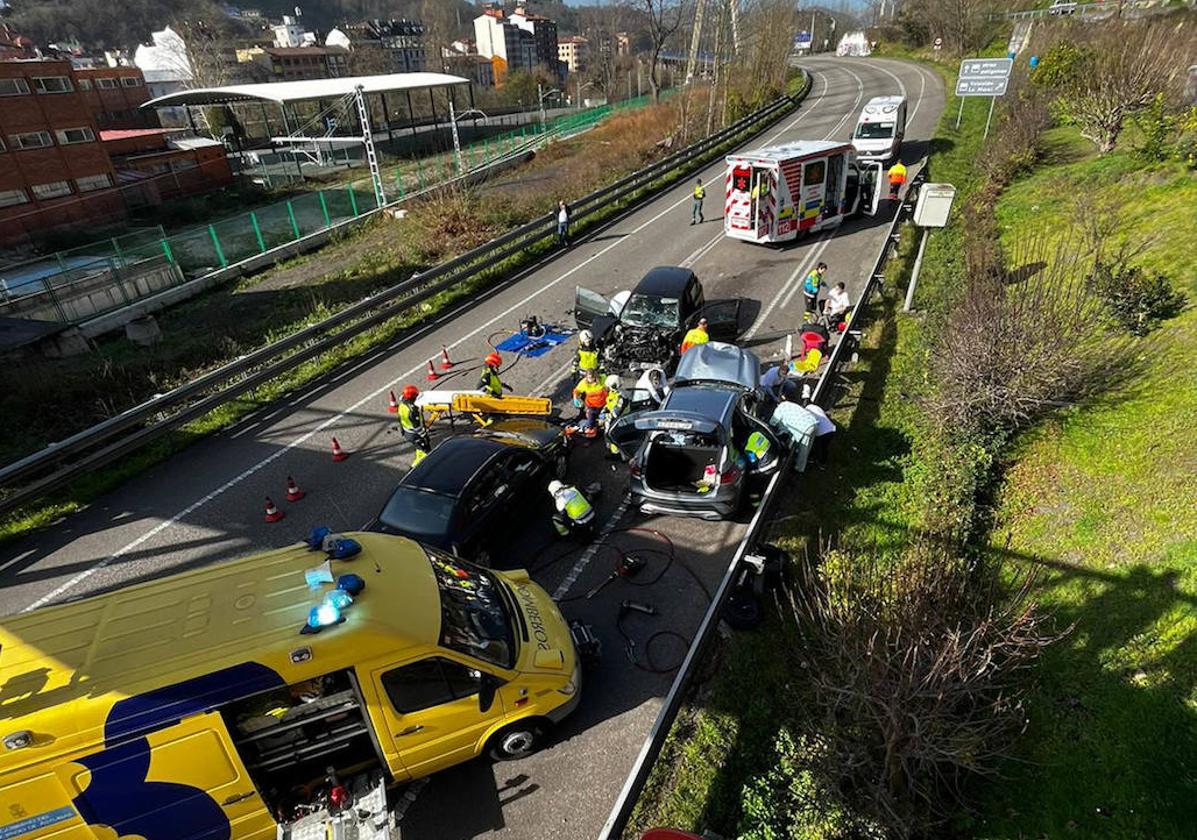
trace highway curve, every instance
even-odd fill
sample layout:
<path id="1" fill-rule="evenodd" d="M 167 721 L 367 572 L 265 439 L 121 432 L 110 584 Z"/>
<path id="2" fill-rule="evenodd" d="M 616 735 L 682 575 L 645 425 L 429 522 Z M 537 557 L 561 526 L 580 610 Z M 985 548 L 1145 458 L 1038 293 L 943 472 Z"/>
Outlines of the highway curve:
<path id="1" fill-rule="evenodd" d="M 725 240 L 721 225 L 723 166 L 717 162 L 700 173 L 708 187 L 706 224 L 689 226 L 691 178 L 473 302 L 460 305 L 415 334 L 346 365 L 286 401 L 270 404 L 224 433 L 205 439 L 50 529 L 4 547 L 0 560 L 0 614 L 7 614 L 298 541 L 314 523 L 344 530 L 360 527 L 376 512 L 410 461 L 410 449 L 388 429 L 387 390 L 410 381 L 422 386 L 426 362 L 446 346 L 465 371 L 457 381 L 472 388 L 490 335 L 511 333 L 526 314 L 569 324 L 575 284 L 610 293 L 629 287 L 648 269 L 660 264 L 692 265 L 711 299 L 742 296 L 757 318 L 747 338 L 762 359 L 776 354 L 782 345 L 768 336 L 794 327 L 801 317 L 800 279 L 818 258 L 830 264 L 829 281 L 846 281 L 855 300 L 881 244 L 890 211 L 778 249 Z M 673 677 L 632 667 L 614 621 L 620 600 L 630 597 L 656 605 L 659 616 L 628 618 L 623 628 L 641 643 L 660 629 L 692 637 L 713 589 L 743 531 L 743 524 L 642 517 L 627 511 L 621 500 L 626 475 L 594 446 L 576 451 L 569 477 L 577 485 L 603 481 L 600 516 L 615 531 L 598 550 L 554 544 L 540 503 L 519 523 L 515 546 L 496 565 L 533 567 L 536 579 L 563 602 L 565 614 L 592 622 L 605 647 L 601 664 L 586 674 L 582 704 L 548 750 L 518 763 L 471 762 L 410 787 L 401 804 L 400 834 L 406 840 L 503 836 L 515 838 L 589 838 L 598 834 Z M 873 96 L 903 92 L 911 99 L 904 162 L 921 159 L 945 100 L 941 81 L 936 73 L 895 60 L 814 58 L 801 62 L 814 78 L 804 105 L 745 147 L 795 140 L 848 139 L 864 101 Z M 676 559 L 655 584 L 632 591 L 621 580 L 589 600 L 584 594 L 610 573 L 618 548 L 652 547 L 660 538 L 628 527 L 655 529 L 673 540 Z M 561 404 L 566 398 L 570 344 L 537 358 L 522 359 L 504 378 L 519 393 L 551 394 Z M 267 494 L 280 503 L 288 474 L 309 493 L 277 524 L 264 523 L 261 504 Z M 665 666 L 680 659 L 682 644 L 676 637 L 661 637 L 651 651 Z M 328 447 L 334 433 L 351 458 L 333 464 Z"/>

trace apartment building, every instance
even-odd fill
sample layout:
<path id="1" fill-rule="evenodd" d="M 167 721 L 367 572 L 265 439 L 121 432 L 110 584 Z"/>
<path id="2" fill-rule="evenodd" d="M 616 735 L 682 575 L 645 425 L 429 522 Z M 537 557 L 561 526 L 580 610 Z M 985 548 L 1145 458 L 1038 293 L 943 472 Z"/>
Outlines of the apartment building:
<path id="1" fill-rule="evenodd" d="M 106 67 L 101 66 L 90 69 L 75 69 L 73 73 L 81 99 L 85 102 L 99 129 L 130 129 L 159 127 L 153 111 L 142 110 L 140 106 L 152 98 L 142 71 L 138 68 L 129 66 Z"/>
<path id="2" fill-rule="evenodd" d="M 558 60 L 565 64 L 570 73 L 577 73 L 586 71 L 589 58 L 589 42 L 587 38 L 579 36 L 570 36 L 559 40 L 558 45 Z"/>
<path id="3" fill-rule="evenodd" d="M 308 46 L 304 47 L 267 47 L 262 50 L 262 60 L 270 72 L 270 81 L 285 81 L 345 77 L 351 75 L 349 68 L 349 49 L 337 46 Z"/>
<path id="4" fill-rule="evenodd" d="M 51 226 L 51 215 L 61 223 L 80 222 L 93 218 L 118 219 L 125 215 L 125 206 L 118 193 L 110 189 L 116 182 L 112 164 L 102 145 L 93 112 L 96 100 L 95 75 L 80 81 L 68 60 L 18 60 L 0 62 L 0 242 L 20 240 L 41 228 Z"/>

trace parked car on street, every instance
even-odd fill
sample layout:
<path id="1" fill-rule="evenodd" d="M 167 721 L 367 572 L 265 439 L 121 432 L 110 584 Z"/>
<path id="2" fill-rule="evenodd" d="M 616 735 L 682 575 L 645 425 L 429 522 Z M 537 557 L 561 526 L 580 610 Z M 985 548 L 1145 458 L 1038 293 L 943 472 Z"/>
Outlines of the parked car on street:
<path id="1" fill-rule="evenodd" d="M 621 292 L 609 299 L 601 294 L 581 286 L 577 287 L 574 313 L 578 329 L 590 329 L 601 351 L 603 368 L 609 372 L 644 369 L 657 366 L 670 370 L 676 362 L 684 333 L 705 317 L 708 321 L 708 331 L 712 340 L 733 341 L 738 336 L 741 300 L 735 299 L 706 302 L 701 284 L 692 270 L 680 267 L 664 266 L 651 269 L 631 291 Z"/>
<path id="2" fill-rule="evenodd" d="M 496 537 L 510 536 L 512 523 L 526 520 L 528 507 L 540 498 L 548 506 L 547 484 L 551 479 L 564 477 L 567 464 L 567 450 L 562 428 L 542 420 L 513 418 L 496 421 L 485 430 L 470 436 L 451 437 L 441 442 L 402 478 L 377 516 L 366 526 L 366 530 L 405 536 L 488 567 L 493 562 Z"/>
<path id="3" fill-rule="evenodd" d="M 757 356 L 732 344 L 712 342 L 694 347 L 682 355 L 670 392 L 659 409 L 626 415 L 613 424 L 606 437 L 629 460 L 630 492 L 641 512 L 695 516 L 713 521 L 733 516 L 743 503 L 748 477 L 775 472 L 782 458 L 784 445 L 775 430 L 757 415 L 759 396 L 757 390 L 760 366 Z M 746 454 L 749 438 L 758 432 L 767 444 L 765 454 L 756 460 Z"/>

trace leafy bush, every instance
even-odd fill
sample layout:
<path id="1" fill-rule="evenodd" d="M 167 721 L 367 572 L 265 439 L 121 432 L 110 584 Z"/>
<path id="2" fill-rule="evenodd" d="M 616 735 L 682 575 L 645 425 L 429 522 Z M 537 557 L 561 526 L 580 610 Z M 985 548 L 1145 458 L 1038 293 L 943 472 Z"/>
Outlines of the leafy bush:
<path id="1" fill-rule="evenodd" d="M 1162 273 L 1119 263 L 1098 262 L 1091 278 L 1093 289 L 1102 299 L 1111 318 L 1122 327 L 1137 336 L 1145 335 L 1157 326 L 1159 322 L 1176 314 L 1184 304 L 1185 296 L 1173 287 L 1167 276 Z"/>
<path id="2" fill-rule="evenodd" d="M 1094 55 L 1092 48 L 1071 40 L 1062 40 L 1055 43 L 1041 55 L 1038 66 L 1031 71 L 1030 80 L 1034 85 L 1054 90 L 1061 89 L 1079 80 L 1090 68 Z"/>

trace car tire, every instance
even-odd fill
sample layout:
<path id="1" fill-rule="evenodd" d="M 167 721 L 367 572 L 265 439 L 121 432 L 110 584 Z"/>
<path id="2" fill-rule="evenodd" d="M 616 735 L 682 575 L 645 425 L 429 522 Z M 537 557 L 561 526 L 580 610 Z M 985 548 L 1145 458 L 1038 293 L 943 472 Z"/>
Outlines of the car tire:
<path id="1" fill-rule="evenodd" d="M 529 718 L 504 727 L 494 734 L 487 743 L 487 753 L 493 761 L 514 761 L 530 756 L 542 747 L 547 737 L 548 727 L 544 721 L 534 718 Z"/>

